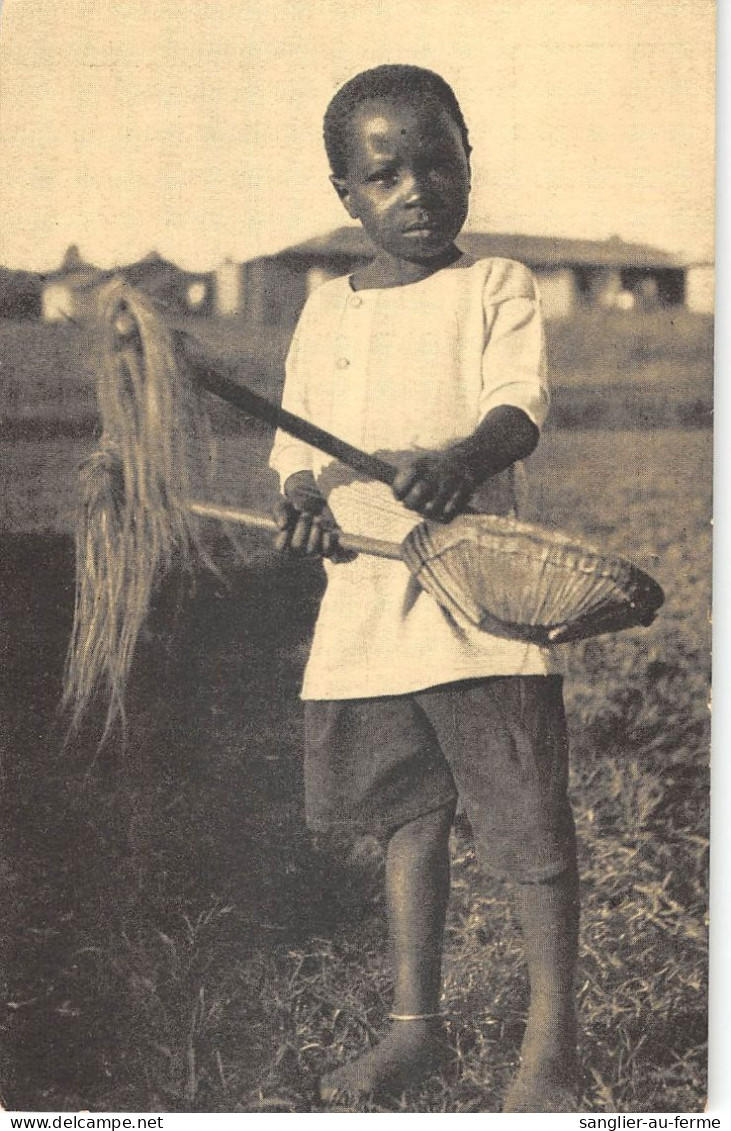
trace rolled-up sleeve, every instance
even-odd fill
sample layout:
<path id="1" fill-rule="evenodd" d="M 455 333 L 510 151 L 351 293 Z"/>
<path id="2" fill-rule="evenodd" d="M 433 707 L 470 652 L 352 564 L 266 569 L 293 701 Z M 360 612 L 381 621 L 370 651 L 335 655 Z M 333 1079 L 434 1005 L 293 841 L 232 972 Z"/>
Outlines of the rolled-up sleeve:
<path id="1" fill-rule="evenodd" d="M 479 406 L 481 419 L 492 409 L 502 405 L 511 405 L 523 410 L 539 430 L 543 427 L 550 403 L 547 373 L 545 334 L 538 289 L 530 271 L 520 263 L 505 260 L 499 261 L 487 282 L 485 293 L 486 344 L 483 356 L 482 377 L 483 387 Z"/>

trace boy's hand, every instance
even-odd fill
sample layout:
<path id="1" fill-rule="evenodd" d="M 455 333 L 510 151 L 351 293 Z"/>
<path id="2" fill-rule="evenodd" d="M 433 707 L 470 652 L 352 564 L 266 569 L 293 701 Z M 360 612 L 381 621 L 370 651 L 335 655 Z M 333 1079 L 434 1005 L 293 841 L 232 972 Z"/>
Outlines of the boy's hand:
<path id="1" fill-rule="evenodd" d="M 479 484 L 480 479 L 457 453 L 448 450 L 444 452 L 417 456 L 409 465 L 397 474 L 392 487 L 394 495 L 408 507 L 431 519 L 448 522 L 466 509 L 471 496 Z"/>
<path id="2" fill-rule="evenodd" d="M 447 522 L 465 510 L 472 494 L 487 479 L 530 455 L 538 442 L 539 430 L 529 416 L 520 408 L 508 404 L 497 406 L 488 413 L 472 434 L 441 452 L 432 452 L 416 456 L 407 467 L 398 473 L 393 484 L 394 493 L 405 505 L 429 518 Z"/>
<path id="3" fill-rule="evenodd" d="M 348 560 L 352 557 L 339 549 L 338 542 L 338 528 L 334 517 L 310 472 L 298 472 L 288 478 L 284 486 L 285 497 L 276 502 L 273 513 L 280 531 L 275 537 L 274 546 L 281 553 L 292 552 L 300 555 L 329 557 L 340 561 Z"/>
<path id="4" fill-rule="evenodd" d="M 274 538 L 275 549 L 282 554 L 290 552 L 310 557 L 318 556 L 329 557 L 335 556 L 338 550 L 337 529 L 332 515 L 328 508 L 318 515 L 299 510 L 285 499 L 279 499 L 275 505 L 273 515 L 280 532 Z"/>
<path id="5" fill-rule="evenodd" d="M 312 471 L 300 471 L 289 476 L 284 483 L 283 493 L 287 500 L 299 511 L 315 516 L 328 509 L 325 498 L 319 489 Z M 332 525 L 336 525 L 331 514 Z"/>

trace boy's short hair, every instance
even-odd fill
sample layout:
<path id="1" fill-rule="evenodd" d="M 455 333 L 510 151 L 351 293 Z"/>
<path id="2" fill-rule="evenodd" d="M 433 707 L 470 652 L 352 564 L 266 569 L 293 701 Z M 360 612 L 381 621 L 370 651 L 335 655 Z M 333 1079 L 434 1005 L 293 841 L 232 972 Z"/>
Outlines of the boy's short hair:
<path id="1" fill-rule="evenodd" d="M 466 123 L 454 91 L 440 75 L 428 69 L 406 64 L 385 64 L 357 74 L 338 90 L 328 105 L 324 119 L 324 142 L 332 173 L 339 178 L 347 175 L 348 123 L 355 109 L 367 101 L 380 98 L 411 98 L 415 96 L 436 101 L 452 118 L 460 131 L 467 156 L 471 151 Z"/>

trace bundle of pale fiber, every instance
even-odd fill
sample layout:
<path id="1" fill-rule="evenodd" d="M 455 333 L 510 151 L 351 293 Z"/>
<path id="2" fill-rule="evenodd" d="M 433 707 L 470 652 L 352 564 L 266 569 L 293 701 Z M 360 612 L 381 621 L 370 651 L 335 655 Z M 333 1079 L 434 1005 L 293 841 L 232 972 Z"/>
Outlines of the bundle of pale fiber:
<path id="1" fill-rule="evenodd" d="M 72 725 L 78 724 L 98 690 L 108 698 L 105 735 L 117 720 L 124 721 L 124 695 L 139 632 L 147 614 L 155 584 L 173 562 L 187 563 L 193 549 L 201 551 L 198 520 L 184 504 L 209 478 L 214 455 L 212 432 L 198 389 L 188 376 L 178 333 L 167 326 L 151 299 L 116 279 L 100 295 L 100 321 L 93 345 L 99 409 L 104 430 L 98 450 L 82 465 L 80 476 L 81 497 L 75 527 L 77 572 L 74 622 L 65 673 L 64 704 L 70 709 Z"/>

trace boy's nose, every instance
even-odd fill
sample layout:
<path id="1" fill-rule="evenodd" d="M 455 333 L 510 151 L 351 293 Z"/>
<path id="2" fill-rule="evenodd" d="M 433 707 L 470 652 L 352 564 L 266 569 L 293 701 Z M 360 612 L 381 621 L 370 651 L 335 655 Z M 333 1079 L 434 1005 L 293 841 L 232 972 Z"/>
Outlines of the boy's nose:
<path id="1" fill-rule="evenodd" d="M 404 199 L 407 204 L 419 204 L 432 195 L 433 188 L 429 171 L 421 173 L 412 173 L 408 179 L 404 187 Z"/>

